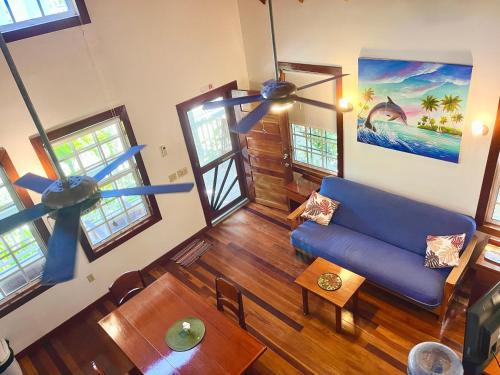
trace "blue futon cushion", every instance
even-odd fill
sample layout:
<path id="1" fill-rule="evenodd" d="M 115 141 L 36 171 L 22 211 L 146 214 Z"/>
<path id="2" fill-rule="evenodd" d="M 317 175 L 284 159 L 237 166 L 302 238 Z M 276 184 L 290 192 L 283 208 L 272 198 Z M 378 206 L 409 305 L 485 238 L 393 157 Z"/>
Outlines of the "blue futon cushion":
<path id="1" fill-rule="evenodd" d="M 424 256 L 395 246 L 367 235 L 357 232 L 340 225 L 332 224 L 325 226 L 308 221 L 292 232 L 291 241 L 293 246 L 302 250 L 321 257 L 361 275 L 367 278 L 368 280 L 426 306 L 435 307 L 442 302 L 444 282 L 451 269 L 431 269 L 424 266 Z"/>

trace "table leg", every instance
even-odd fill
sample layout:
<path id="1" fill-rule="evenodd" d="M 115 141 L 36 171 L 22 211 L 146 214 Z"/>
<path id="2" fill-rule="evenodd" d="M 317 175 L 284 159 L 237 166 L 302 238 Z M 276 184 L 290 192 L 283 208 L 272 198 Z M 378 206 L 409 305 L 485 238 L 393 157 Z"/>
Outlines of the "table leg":
<path id="1" fill-rule="evenodd" d="M 303 311 L 304 315 L 308 315 L 309 313 L 308 295 L 308 291 L 306 288 L 302 287 L 302 291 L 303 307 Z"/>
<path id="2" fill-rule="evenodd" d="M 358 305 L 358 290 L 354 295 L 352 301 L 352 306 L 353 322 L 355 322 L 357 321 Z"/>
<path id="3" fill-rule="evenodd" d="M 341 314 L 342 310 L 340 307 L 336 306 L 335 305 L 335 309 L 336 313 L 335 312 L 336 318 L 336 331 L 337 333 L 341 332 L 341 326 L 342 328 L 341 321 L 342 323 L 342 318 Z"/>

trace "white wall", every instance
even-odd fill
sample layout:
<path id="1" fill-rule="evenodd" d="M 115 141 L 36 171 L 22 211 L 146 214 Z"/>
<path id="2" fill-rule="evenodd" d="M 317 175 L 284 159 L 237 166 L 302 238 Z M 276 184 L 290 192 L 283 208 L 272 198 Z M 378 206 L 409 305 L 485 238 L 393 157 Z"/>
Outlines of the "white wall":
<path id="1" fill-rule="evenodd" d="M 500 92 L 500 45 L 497 40 L 500 33 L 500 2 L 496 0 L 471 1 L 467 0 L 350 0 L 307 0 L 302 4 L 293 0 L 274 0 L 274 8 L 279 60 L 323 64 L 341 65 L 350 76 L 344 79 L 344 96 L 354 98 L 357 90 L 357 60 L 362 50 L 376 50 L 381 56 L 454 63 L 469 63 L 472 54 L 474 66 L 459 165 L 358 143 L 356 139 L 355 113 L 346 115 L 344 121 L 345 177 L 419 200 L 474 215 L 476 208 L 492 131 L 485 137 L 473 137 L 470 132 L 470 121 L 480 116 L 486 118 L 489 125 L 493 125 Z M 256 0 L 238 0 L 249 78 L 253 87 L 259 87 L 260 82 L 272 77 L 272 57 L 266 7 Z"/>
<path id="2" fill-rule="evenodd" d="M 246 69 L 237 3 L 233 0 L 148 0 L 147 5 L 133 0 L 86 0 L 92 23 L 81 28 L 72 28 L 12 43 L 9 46 L 43 122 L 48 128 L 109 109 L 115 105 L 126 105 L 138 142 L 149 145 L 142 153 L 152 183 L 167 183 L 167 176 L 185 166 L 191 171 L 182 181 L 194 181 L 175 106 L 179 103 L 199 94 L 202 87 L 212 83 L 215 87 L 236 79 L 246 88 Z M 202 228 L 205 222 L 197 191 L 193 189 L 192 193 L 157 197 L 163 220 L 89 265 L 81 249 L 78 254 L 76 279 L 52 288 L 0 320 L 0 334 L 10 339 L 17 352 L 51 330 L 105 293 L 109 284 L 123 271 L 142 268 Z M 21 175 L 29 171 L 45 175 L 28 139 L 35 129 L 18 93 L 4 60 L 0 57 L 0 145 L 7 150 Z M 161 159 L 159 147 L 162 143 L 167 146 L 168 156 Z M 97 280 L 89 285 L 84 276 L 92 272 Z M 32 194 L 34 201 L 39 201 L 37 194 Z"/>

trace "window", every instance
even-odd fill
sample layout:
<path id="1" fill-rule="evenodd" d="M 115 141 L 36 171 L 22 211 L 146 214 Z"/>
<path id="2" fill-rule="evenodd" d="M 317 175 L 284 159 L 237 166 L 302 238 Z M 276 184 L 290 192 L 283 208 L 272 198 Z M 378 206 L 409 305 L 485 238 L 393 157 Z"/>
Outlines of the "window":
<path id="1" fill-rule="evenodd" d="M 90 22 L 89 16 L 83 0 L 0 0 L 0 30 L 8 42 L 70 27 L 76 26 Z"/>
<path id="2" fill-rule="evenodd" d="M 135 139 L 131 134 L 131 129 L 125 109 L 122 107 L 117 109 L 48 133 L 56 155 L 66 175 L 88 175 L 92 176 L 127 150 L 131 144 L 136 144 Z M 82 245 L 91 260 L 120 243 L 146 224 L 148 228 L 153 223 L 158 221 L 159 213 L 154 197 L 140 196 L 126 196 L 128 197 L 110 198 L 101 200 L 94 209 L 82 215 L 81 223 L 84 235 Z M 149 184 L 141 158 L 137 156 L 124 163 L 110 175 L 100 182 L 99 186 L 102 190 L 111 189 L 119 189 Z M 45 165 L 48 159 L 44 152 L 46 160 Z M 114 114 L 115 110 L 119 115 Z"/>
<path id="3" fill-rule="evenodd" d="M 499 167 L 500 160 L 499 156 L 500 150 L 500 101 L 499 103 L 497 117 L 494 129 L 487 160 L 475 219 L 479 230 L 489 234 L 496 238 L 493 242 L 500 246 L 500 165 Z"/>
<path id="4" fill-rule="evenodd" d="M 293 124 L 291 124 L 293 159 L 294 162 L 321 169 L 325 171 L 336 173 L 338 172 L 337 163 L 337 136 L 334 132 Z"/>
<path id="5" fill-rule="evenodd" d="M 49 234 L 41 219 L 37 221 L 25 224 L 0 235 L 0 317 L 11 311 L 26 301 L 25 297 L 31 294 L 30 298 L 44 291 L 48 287 L 39 287 L 39 282 L 45 261 L 46 244 Z M 22 210 L 26 207 L 31 207 L 33 204 L 27 192 L 14 186 L 13 182 L 19 178 L 5 149 L 0 149 L 0 219 L 3 219 Z M 41 290 L 35 292 L 37 287 Z"/>

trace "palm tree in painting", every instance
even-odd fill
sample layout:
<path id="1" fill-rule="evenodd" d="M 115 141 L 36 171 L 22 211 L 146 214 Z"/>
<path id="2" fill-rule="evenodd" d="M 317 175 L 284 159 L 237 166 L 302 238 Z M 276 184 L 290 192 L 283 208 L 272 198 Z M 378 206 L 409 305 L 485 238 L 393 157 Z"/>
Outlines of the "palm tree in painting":
<path id="1" fill-rule="evenodd" d="M 421 120 L 423 126 L 424 124 L 424 127 L 427 123 L 429 119 L 429 116 L 425 115 L 423 116 L 422 116 Z"/>
<path id="2" fill-rule="evenodd" d="M 439 121 L 439 123 L 441 126 L 441 127 L 445 125 L 448 121 L 448 118 L 446 116 L 442 116 Z M 438 131 L 441 131 L 440 127 L 439 129 L 438 127 Z"/>
<path id="3" fill-rule="evenodd" d="M 437 110 L 439 107 L 439 99 L 431 95 L 427 95 L 421 102 L 421 106 L 427 113 L 429 117 L 431 116 L 433 111 Z"/>
<path id="4" fill-rule="evenodd" d="M 361 117 L 362 113 L 369 108 L 368 103 L 371 103 L 369 102 L 373 101 L 374 97 L 375 94 L 373 89 L 371 88 L 366 88 L 363 93 L 362 96 L 363 101 L 364 99 L 364 104 L 360 103 L 361 109 L 359 113 L 358 112 L 358 117 Z"/>
<path id="5" fill-rule="evenodd" d="M 460 104 L 463 100 L 458 96 L 449 95 L 445 95 L 443 99 L 441 100 L 441 104 L 443 108 L 444 111 L 448 113 L 454 113 L 460 108 Z"/>
<path id="6" fill-rule="evenodd" d="M 451 120 L 454 125 L 454 126 L 460 124 L 464 119 L 463 115 L 460 113 L 456 113 L 451 116 Z"/>
<path id="7" fill-rule="evenodd" d="M 433 129 L 434 127 L 436 122 L 434 118 L 430 118 L 429 121 L 429 125 L 430 123 L 431 129 L 435 130 Z"/>

